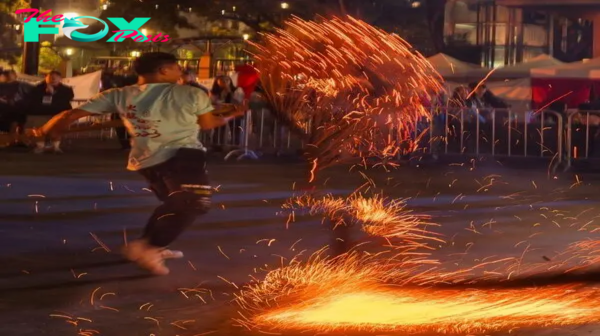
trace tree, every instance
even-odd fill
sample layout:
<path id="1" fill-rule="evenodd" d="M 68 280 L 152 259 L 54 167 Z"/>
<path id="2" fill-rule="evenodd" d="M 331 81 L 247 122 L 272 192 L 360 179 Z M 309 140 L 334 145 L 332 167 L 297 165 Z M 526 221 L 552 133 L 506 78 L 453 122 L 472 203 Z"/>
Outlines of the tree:
<path id="1" fill-rule="evenodd" d="M 50 71 L 59 69 L 63 60 L 59 54 L 52 48 L 51 44 L 47 42 L 43 42 L 40 47 L 39 62 L 39 73 L 46 73 Z"/>
<path id="2" fill-rule="evenodd" d="M 21 53 L 17 39 L 17 28 L 22 29 L 21 24 L 14 15 L 16 9 L 28 7 L 28 4 L 22 0 L 1 0 L 0 5 L 0 59 L 8 60 L 12 64 L 16 64 L 16 59 Z"/>
<path id="3" fill-rule="evenodd" d="M 42 74 L 54 70 L 59 70 L 63 60 L 56 50 L 54 50 L 52 44 L 48 42 L 40 42 L 39 64 L 38 73 Z M 18 68 L 22 68 L 22 59 L 18 58 L 15 62 L 15 64 Z"/>

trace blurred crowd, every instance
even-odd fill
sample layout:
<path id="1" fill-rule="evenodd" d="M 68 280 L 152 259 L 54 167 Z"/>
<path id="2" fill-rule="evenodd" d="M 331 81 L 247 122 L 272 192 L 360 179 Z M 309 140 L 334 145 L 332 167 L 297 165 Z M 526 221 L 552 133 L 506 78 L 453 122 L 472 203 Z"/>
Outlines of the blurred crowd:
<path id="1" fill-rule="evenodd" d="M 13 69 L 0 72 L 0 131 L 11 135 L 11 140 L 3 146 L 14 147 L 30 147 L 23 140 L 24 128 L 41 126 L 53 116 L 65 110 L 71 109 L 71 102 L 75 96 L 71 87 L 62 84 L 62 74 L 57 71 L 52 71 L 46 75 L 41 83 L 34 85 L 17 80 L 17 74 Z M 61 154 L 60 141 L 38 141 L 32 150 L 36 153 L 52 152 Z"/>

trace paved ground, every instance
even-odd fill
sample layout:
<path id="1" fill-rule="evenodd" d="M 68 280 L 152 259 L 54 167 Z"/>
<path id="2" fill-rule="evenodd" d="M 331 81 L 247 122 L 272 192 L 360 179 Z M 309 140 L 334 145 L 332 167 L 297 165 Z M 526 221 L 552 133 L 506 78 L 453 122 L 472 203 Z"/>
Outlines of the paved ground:
<path id="1" fill-rule="evenodd" d="M 241 284 L 261 275 L 260 268 L 273 268 L 302 250 L 315 251 L 330 242 L 319 217 L 300 216 L 286 229 L 287 216 L 280 206 L 293 193 L 292 186 L 307 179 L 302 164 L 213 163 L 210 172 L 220 191 L 215 198 L 213 211 L 202 219 L 172 247 L 185 251 L 186 259 L 171 262 L 172 275 L 152 278 L 119 258 L 118 251 L 124 240 L 138 236 L 148 214 L 157 203 L 138 176 L 124 171 L 124 154 L 109 149 L 92 152 L 77 152 L 59 156 L 34 156 L 29 154 L 1 153 L 0 180 L 0 261 L 3 266 L 0 275 L 0 335 L 38 335 L 181 336 L 210 334 L 221 335 L 243 334 L 242 330 L 231 326 L 231 317 L 236 315 L 236 308 L 230 304 L 235 289 L 232 283 Z M 590 229 L 596 228 L 598 194 L 596 176 L 550 175 L 544 170 L 509 170 L 496 163 L 477 163 L 404 168 L 387 173 L 380 169 L 368 172 L 391 197 L 411 197 L 409 204 L 416 212 L 430 214 L 442 227 L 438 230 L 450 239 L 457 253 L 469 248 L 468 264 L 490 255 L 523 256 L 523 262 L 539 262 L 572 242 L 591 237 Z M 345 196 L 364 181 L 340 167 L 322 175 L 320 181 L 321 189 Z M 592 326 L 542 331 L 546 334 L 589 334 Z"/>

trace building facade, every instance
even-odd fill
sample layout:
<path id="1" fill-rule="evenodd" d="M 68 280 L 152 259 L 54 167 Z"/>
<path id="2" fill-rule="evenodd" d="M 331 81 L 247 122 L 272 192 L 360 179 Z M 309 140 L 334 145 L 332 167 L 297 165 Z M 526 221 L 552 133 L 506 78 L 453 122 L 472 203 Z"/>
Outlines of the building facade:
<path id="1" fill-rule="evenodd" d="M 495 67 L 522 62 L 544 54 L 548 54 L 560 60 L 567 62 L 577 61 L 585 58 L 600 57 L 600 43 L 594 43 L 594 36 L 600 40 L 600 0 L 448 0 L 446 4 L 444 33 L 447 46 L 456 53 L 469 48 L 471 56 L 476 49 L 479 60 L 470 59 L 466 61 L 479 62 L 484 66 Z"/>

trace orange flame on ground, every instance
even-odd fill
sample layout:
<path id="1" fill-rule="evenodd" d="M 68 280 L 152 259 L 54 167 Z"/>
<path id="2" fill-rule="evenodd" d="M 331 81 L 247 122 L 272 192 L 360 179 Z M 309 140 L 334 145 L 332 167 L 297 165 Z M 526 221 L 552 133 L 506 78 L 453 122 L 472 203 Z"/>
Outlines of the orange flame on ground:
<path id="1" fill-rule="evenodd" d="M 596 303 L 600 296 L 600 291 L 592 288 L 582 288 L 575 286 L 566 286 L 531 289 L 496 290 L 447 290 L 423 289 L 415 290 L 381 286 L 332 289 L 330 293 L 310 299 L 300 304 L 282 308 L 276 308 L 254 318 L 254 323 L 281 329 L 307 329 L 323 331 L 342 329 L 346 330 L 380 332 L 400 331 L 405 332 L 472 333 L 479 333 L 528 327 L 537 327 L 580 324 L 600 321 L 600 309 Z"/>

